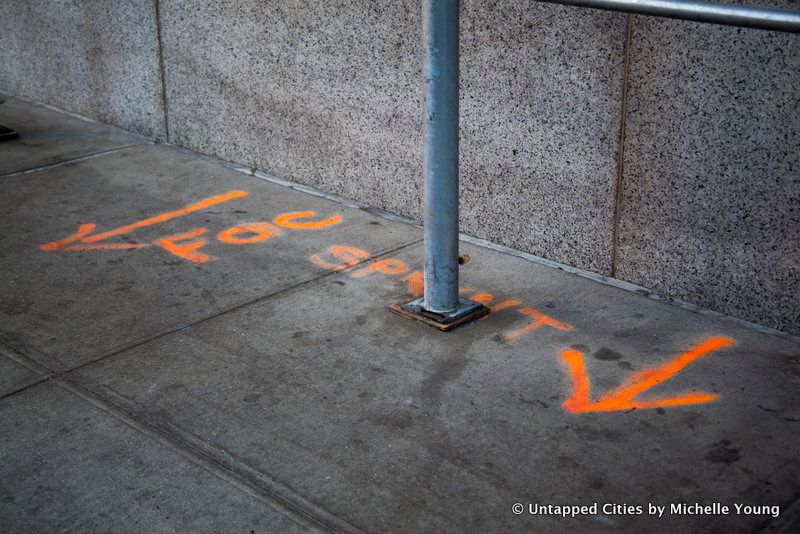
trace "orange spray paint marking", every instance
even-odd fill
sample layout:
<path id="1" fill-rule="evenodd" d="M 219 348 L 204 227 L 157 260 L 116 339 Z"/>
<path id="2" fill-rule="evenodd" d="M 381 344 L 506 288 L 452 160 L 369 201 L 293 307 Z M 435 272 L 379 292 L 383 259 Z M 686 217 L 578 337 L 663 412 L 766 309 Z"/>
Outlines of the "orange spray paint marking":
<path id="1" fill-rule="evenodd" d="M 424 274 L 420 271 L 415 271 L 410 274 L 403 279 L 406 283 L 407 287 L 407 291 L 411 296 L 418 297 L 422 296 L 424 289 Z"/>
<path id="2" fill-rule="evenodd" d="M 209 198 L 190 204 L 183 208 L 170 212 L 165 213 L 143 220 L 103 233 L 88 237 L 83 241 L 89 243 L 99 241 L 106 238 L 127 233 L 139 228 L 164 222 L 177 217 L 201 210 L 210 206 L 246 196 L 250 193 L 243 191 L 232 191 L 227 193 Z"/>
<path id="3" fill-rule="evenodd" d="M 561 354 L 562 359 L 567 365 L 573 385 L 572 396 L 563 403 L 564 410 L 575 413 L 628 410 L 635 408 L 651 408 L 712 402 L 718 395 L 703 393 L 690 394 L 639 401 L 635 399 L 639 394 L 675 375 L 690 363 L 716 350 L 732 345 L 733 341 L 725 337 L 713 337 L 706 340 L 661 366 L 641 370 L 633 374 L 618 387 L 604 394 L 595 402 L 590 402 L 590 386 L 586 371 L 582 354 L 574 350 L 564 350 Z"/>
<path id="4" fill-rule="evenodd" d="M 223 230 L 217 236 L 218 240 L 227 244 L 250 244 L 260 242 L 281 234 L 282 232 L 278 227 L 266 222 L 255 222 L 251 223 L 246 223 Z M 251 234 L 245 237 L 240 237 L 244 234 Z"/>
<path id="5" fill-rule="evenodd" d="M 490 307 L 490 312 L 495 313 L 501 310 L 508 308 L 519 306 L 521 302 L 515 299 L 506 299 L 495 305 Z"/>
<path id="6" fill-rule="evenodd" d="M 486 319 L 490 314 L 498 312 L 504 309 L 519 306 L 521 302 L 515 299 L 506 299 L 493 306 L 489 304 L 494 300 L 494 295 L 490 293 L 478 293 L 468 297 L 471 301 L 477 302 L 489 308 L 490 313 L 479 318 L 478 320 Z"/>
<path id="7" fill-rule="evenodd" d="M 314 217 L 316 213 L 312 211 L 299 211 L 283 214 L 278 216 L 273 219 L 273 223 L 284 228 L 301 229 L 306 230 L 317 229 L 330 226 L 337 224 L 342 220 L 342 216 L 336 215 L 320 221 L 294 222 L 295 219 Z"/>
<path id="8" fill-rule="evenodd" d="M 87 246 L 87 244 L 94 243 L 113 236 L 129 233 L 139 228 L 153 225 L 203 209 L 213 205 L 229 201 L 236 198 L 246 197 L 249 193 L 242 191 L 232 191 L 227 193 L 202 200 L 188 205 L 181 209 L 157 215 L 116 229 L 91 236 L 87 235 L 97 226 L 93 224 L 80 225 L 78 232 L 65 239 L 41 245 L 40 249 L 44 251 L 61 250 L 83 250 L 140 248 L 147 245 L 134 244 L 100 245 Z M 75 246 L 68 244 L 80 240 Z"/>
<path id="9" fill-rule="evenodd" d="M 177 242 L 184 241 L 194 238 L 207 232 L 206 228 L 199 228 L 191 231 L 174 235 L 157 240 L 156 243 L 172 254 L 190 261 L 199 263 L 206 262 L 213 258 L 203 253 L 195 252 L 198 249 L 202 247 L 206 244 L 206 240 L 201 238 L 190 242 L 182 243 Z"/>
<path id="10" fill-rule="evenodd" d="M 142 244 L 82 244 L 84 243 L 70 244 L 89 234 L 97 226 L 94 224 L 84 224 L 79 226 L 78 232 L 62 240 L 41 245 L 40 250 L 44 251 L 67 250 L 117 250 L 141 248 L 150 245 Z"/>
<path id="11" fill-rule="evenodd" d="M 532 322 L 525 326 L 507 333 L 505 336 L 506 341 L 512 341 L 520 336 L 532 331 L 543 326 L 549 326 L 558 330 L 569 331 L 573 329 L 573 326 L 559 321 L 553 318 L 543 314 L 529 307 L 519 308 L 518 311 L 534 319 Z"/>
<path id="12" fill-rule="evenodd" d="M 344 263 L 334 264 L 328 262 L 323 259 L 322 254 L 314 254 L 309 257 L 309 260 L 320 268 L 331 270 L 340 271 L 359 264 L 364 260 L 369 258 L 370 254 L 366 251 L 358 248 L 340 245 L 328 247 L 328 252 L 335 257 Z"/>
<path id="13" fill-rule="evenodd" d="M 521 302 L 515 299 L 506 299 L 491 307 L 490 303 L 494 300 L 494 294 L 483 292 L 485 293 L 478 293 L 468 297 L 472 301 L 479 303 L 485 306 L 489 307 L 491 313 L 495 313 L 504 309 L 517 306 L 521 304 Z M 484 316 L 479 319 L 485 318 L 487 316 Z"/>
<path id="14" fill-rule="evenodd" d="M 477 293 L 468 298 L 473 301 L 481 304 L 485 306 L 488 306 L 490 302 L 494 299 L 494 295 L 487 293 Z"/>
<path id="15" fill-rule="evenodd" d="M 326 260 L 323 254 L 314 254 L 309 257 L 310 261 L 320 268 L 339 271 L 355 266 L 370 257 L 367 251 L 352 247 L 339 245 L 328 248 L 328 253 L 340 259 L 344 263 L 332 263 Z M 561 330 L 572 330 L 573 326 L 559 321 L 528 307 L 523 307 L 519 312 L 532 318 L 532 322 L 523 327 L 505 334 L 505 340 L 511 341 L 542 326 L 548 326 Z M 383 259 L 375 262 L 369 266 L 355 270 L 350 275 L 356 278 L 361 278 L 372 272 L 378 272 L 389 275 L 402 275 L 408 272 L 408 265 L 400 260 L 392 259 Z M 518 299 L 505 299 L 492 306 L 491 302 L 496 298 L 493 294 L 485 292 L 475 294 L 468 298 L 489 307 L 490 312 L 494 313 L 522 305 Z M 418 298 L 424 294 L 424 275 L 422 271 L 414 271 L 403 277 L 402 281 L 406 283 L 406 290 L 409 295 Z M 458 293 L 463 295 L 469 293 L 473 289 L 461 287 Z M 485 314 L 481 319 L 489 316 Z"/>
<path id="16" fill-rule="evenodd" d="M 521 302 L 514 299 L 506 299 L 495 305 L 490 307 L 489 303 L 493 299 L 493 295 L 486 293 L 481 293 L 468 298 L 473 301 L 481 303 L 489 308 L 489 313 L 478 318 L 479 321 L 485 319 L 491 315 L 504 309 L 519 306 Z M 487 299 L 486 295 L 492 297 L 486 302 L 483 301 Z M 508 341 L 513 340 L 507 338 Z M 522 333 L 518 334 L 522 336 Z"/>
<path id="17" fill-rule="evenodd" d="M 494 313 L 507 308 L 518 306 L 522 303 L 515 299 L 506 299 L 493 306 L 489 306 L 490 302 L 495 299 L 493 294 L 483 292 L 473 295 L 469 298 L 474 301 L 490 307 L 490 312 Z M 419 297 L 423 295 L 424 289 L 424 276 L 422 271 L 414 271 L 402 279 L 406 282 L 407 293 L 413 297 Z M 488 317 L 488 315 L 484 315 L 479 320 Z"/>
<path id="18" fill-rule="evenodd" d="M 384 259 L 375 262 L 367 267 L 352 272 L 351 276 L 355 278 L 360 278 L 372 272 L 377 272 L 389 275 L 398 275 L 406 273 L 409 270 L 407 264 L 399 260 L 393 259 Z"/>

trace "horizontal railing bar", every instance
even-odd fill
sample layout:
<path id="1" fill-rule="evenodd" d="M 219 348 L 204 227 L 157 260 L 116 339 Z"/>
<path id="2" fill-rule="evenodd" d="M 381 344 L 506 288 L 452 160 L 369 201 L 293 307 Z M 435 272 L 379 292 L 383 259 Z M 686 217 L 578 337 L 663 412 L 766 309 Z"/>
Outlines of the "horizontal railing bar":
<path id="1" fill-rule="evenodd" d="M 718 24 L 796 33 L 800 32 L 800 12 L 768 8 L 743 6 L 691 0 L 536 0 L 542 2 L 607 10 Z"/>

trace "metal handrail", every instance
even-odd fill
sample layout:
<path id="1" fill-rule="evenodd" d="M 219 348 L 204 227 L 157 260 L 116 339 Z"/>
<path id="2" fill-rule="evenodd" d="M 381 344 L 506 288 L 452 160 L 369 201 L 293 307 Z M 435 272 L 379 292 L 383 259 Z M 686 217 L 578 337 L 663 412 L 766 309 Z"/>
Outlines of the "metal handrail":
<path id="1" fill-rule="evenodd" d="M 800 12 L 769 8 L 745 6 L 689 0 L 537 0 L 542 2 L 654 16 L 709 23 L 796 33 L 800 32 Z"/>

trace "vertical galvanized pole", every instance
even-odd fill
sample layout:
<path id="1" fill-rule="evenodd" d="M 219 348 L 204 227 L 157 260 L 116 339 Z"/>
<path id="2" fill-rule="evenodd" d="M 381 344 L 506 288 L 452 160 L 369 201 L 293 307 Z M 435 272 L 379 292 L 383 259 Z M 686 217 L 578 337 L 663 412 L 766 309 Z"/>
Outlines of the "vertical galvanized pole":
<path id="1" fill-rule="evenodd" d="M 425 256 L 424 277 L 424 294 L 422 298 L 402 305 L 389 306 L 396 312 L 425 322 L 442 330 L 448 330 L 489 312 L 483 305 L 459 297 L 459 242 L 458 238 L 459 210 L 459 0 L 424 0 L 423 14 L 425 59 L 424 64 L 425 101 L 424 106 L 424 239 Z"/>
<path id="2" fill-rule="evenodd" d="M 424 75 L 425 84 L 424 137 L 424 232 L 425 254 L 424 281 L 424 309 L 433 313 L 450 314 L 459 306 L 458 285 L 458 210 L 459 106 L 459 0 L 424 0 L 424 38 L 425 52 Z"/>

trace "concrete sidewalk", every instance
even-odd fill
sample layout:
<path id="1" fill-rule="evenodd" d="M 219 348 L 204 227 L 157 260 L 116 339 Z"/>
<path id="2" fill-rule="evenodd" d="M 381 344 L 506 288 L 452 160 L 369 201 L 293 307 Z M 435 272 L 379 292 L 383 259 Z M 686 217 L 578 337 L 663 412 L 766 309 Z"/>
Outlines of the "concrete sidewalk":
<path id="1" fill-rule="evenodd" d="M 472 260 L 462 268 L 463 295 L 493 307 L 489 316 L 447 334 L 389 312 L 387 305 L 415 297 L 421 290 L 421 229 L 355 205 L 338 202 L 269 181 L 195 154 L 9 98 L 0 109 L 0 123 L 20 131 L 20 140 L 0 144 L 0 527 L 3 532 L 61 531 L 168 532 L 288 532 L 313 530 L 355 532 L 790 532 L 800 528 L 800 340 L 712 313 L 698 311 L 535 261 L 471 243 L 461 243 Z M 534 514 L 536 505 L 585 506 L 575 517 Z M 700 503 L 712 510 L 680 507 Z"/>

